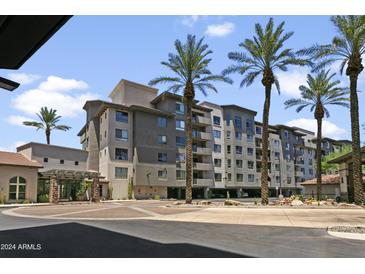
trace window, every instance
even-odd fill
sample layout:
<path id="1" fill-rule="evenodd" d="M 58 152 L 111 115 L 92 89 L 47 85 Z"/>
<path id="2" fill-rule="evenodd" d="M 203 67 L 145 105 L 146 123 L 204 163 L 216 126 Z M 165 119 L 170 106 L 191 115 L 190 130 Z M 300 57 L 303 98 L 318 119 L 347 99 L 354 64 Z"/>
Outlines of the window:
<path id="1" fill-rule="evenodd" d="M 277 184 L 278 183 L 279 184 L 281 180 L 280 176 L 276 176 L 275 179 Z"/>
<path id="2" fill-rule="evenodd" d="M 246 127 L 248 131 L 253 131 L 254 124 L 253 121 L 254 120 L 248 119 L 246 121 Z"/>
<path id="3" fill-rule="evenodd" d="M 107 113 L 106 111 L 104 117 L 105 115 L 105 119 L 107 119 Z"/>
<path id="4" fill-rule="evenodd" d="M 235 116 L 234 119 L 234 124 L 235 128 L 241 129 L 242 127 L 242 122 L 241 117 L 237 116 Z"/>
<path id="5" fill-rule="evenodd" d="M 74 162 L 75 166 L 78 166 L 80 164 L 78 163 L 80 162 L 76 161 Z"/>
<path id="6" fill-rule="evenodd" d="M 176 147 L 179 147 L 184 148 L 185 146 L 185 137 L 181 136 L 176 136 Z"/>
<path id="7" fill-rule="evenodd" d="M 235 132 L 235 136 L 236 140 L 241 140 L 242 138 L 242 133 L 240 132 Z"/>
<path id="8" fill-rule="evenodd" d="M 274 145 L 275 147 L 279 147 L 280 143 L 279 140 L 274 140 Z"/>
<path id="9" fill-rule="evenodd" d="M 237 173 L 236 176 L 236 181 L 239 182 L 243 182 L 243 174 L 239 173 Z"/>
<path id="10" fill-rule="evenodd" d="M 217 182 L 221 182 L 222 180 L 222 174 L 220 173 L 216 173 L 214 174 L 215 176 L 215 181 Z"/>
<path id="11" fill-rule="evenodd" d="M 64 160 L 62 158 L 60 161 L 60 164 L 64 164 Z"/>
<path id="12" fill-rule="evenodd" d="M 123 179 L 127 179 L 128 175 L 128 168 L 120 167 L 115 167 L 115 178 Z"/>
<path id="13" fill-rule="evenodd" d="M 105 139 L 107 136 L 107 131 L 105 129 L 104 134 Z"/>
<path id="14" fill-rule="evenodd" d="M 184 104 L 180 102 L 176 102 L 176 113 L 179 114 L 184 114 Z"/>
<path id="15" fill-rule="evenodd" d="M 291 184 L 291 180 L 292 178 L 291 177 L 287 177 L 287 184 Z"/>
<path id="16" fill-rule="evenodd" d="M 249 134 L 247 134 L 247 142 L 253 142 L 253 135 Z"/>
<path id="17" fill-rule="evenodd" d="M 290 150 L 290 144 L 288 143 L 286 143 L 285 148 L 286 150 Z"/>
<path id="18" fill-rule="evenodd" d="M 236 154 L 242 154 L 242 146 L 236 146 Z"/>
<path id="19" fill-rule="evenodd" d="M 254 162 L 253 161 L 249 161 L 247 162 L 248 166 L 248 169 L 254 169 Z"/>
<path id="20" fill-rule="evenodd" d="M 179 180 L 185 180 L 186 178 L 185 174 L 186 176 L 185 170 L 176 170 L 176 179 Z"/>
<path id="21" fill-rule="evenodd" d="M 217 167 L 221 167 L 222 163 L 222 160 L 220 159 L 214 159 L 214 166 Z"/>
<path id="22" fill-rule="evenodd" d="M 221 153 L 221 145 L 217 144 L 214 144 L 214 152 L 217 153 Z"/>
<path id="23" fill-rule="evenodd" d="M 221 137 L 221 131 L 217 130 L 213 130 L 214 139 L 215 138 L 220 139 Z"/>
<path id="24" fill-rule="evenodd" d="M 227 139 L 231 139 L 231 131 L 227 131 L 227 134 L 226 132 Z"/>
<path id="25" fill-rule="evenodd" d="M 165 169 L 163 170 L 158 170 L 158 178 L 161 179 L 167 179 L 167 170 Z"/>
<path id="26" fill-rule="evenodd" d="M 230 114 L 226 114 L 225 119 L 226 121 L 226 125 L 229 126 L 230 124 L 231 117 Z"/>
<path id="27" fill-rule="evenodd" d="M 177 153 L 176 156 L 176 161 L 179 162 L 185 162 L 185 153 Z"/>
<path id="28" fill-rule="evenodd" d="M 309 169 L 309 174 L 312 175 L 313 175 L 313 169 Z"/>
<path id="29" fill-rule="evenodd" d="M 288 131 L 284 131 L 284 138 L 288 140 L 289 138 L 289 132 Z"/>
<path id="30" fill-rule="evenodd" d="M 176 129 L 179 130 L 185 130 L 185 121 L 183 120 L 176 120 Z"/>
<path id="31" fill-rule="evenodd" d="M 260 127 L 256 127 L 256 134 L 261 135 L 262 133 L 262 129 Z"/>
<path id="32" fill-rule="evenodd" d="M 24 200 L 26 196 L 26 181 L 23 177 L 15 176 L 17 177 L 12 177 L 9 181 L 9 200 Z"/>
<path id="33" fill-rule="evenodd" d="M 160 153 L 159 151 L 158 156 L 158 162 L 167 162 L 167 153 Z"/>
<path id="34" fill-rule="evenodd" d="M 248 174 L 248 182 L 254 182 L 255 178 L 254 174 Z"/>
<path id="35" fill-rule="evenodd" d="M 116 148 L 115 149 L 115 159 L 118 160 L 128 160 L 128 149 Z"/>
<path id="36" fill-rule="evenodd" d="M 279 164 L 275 164 L 275 169 L 276 171 L 280 171 L 280 165 Z"/>
<path id="37" fill-rule="evenodd" d="M 247 155 L 252 156 L 254 152 L 254 149 L 252 148 L 247 148 Z"/>
<path id="38" fill-rule="evenodd" d="M 241 160 L 236 160 L 236 167 L 238 168 L 242 168 L 243 166 L 243 161 Z"/>
<path id="39" fill-rule="evenodd" d="M 158 135 L 158 143 L 161 144 L 167 144 L 167 136 L 165 135 Z"/>
<path id="40" fill-rule="evenodd" d="M 227 176 L 229 178 L 227 178 L 230 183 L 232 179 L 232 174 L 230 173 L 228 173 Z"/>
<path id="41" fill-rule="evenodd" d="M 313 160 L 311 159 L 309 159 L 309 165 L 313 166 L 311 165 L 313 165 Z"/>
<path id="42" fill-rule="evenodd" d="M 231 159 L 227 159 L 227 167 L 230 168 L 231 168 Z"/>
<path id="43" fill-rule="evenodd" d="M 115 131 L 115 135 L 116 139 L 123 141 L 126 141 L 124 142 L 128 141 L 128 131 L 126 130 L 120 129 L 116 129 Z"/>
<path id="44" fill-rule="evenodd" d="M 162 128 L 166 128 L 167 126 L 167 119 L 164 117 L 158 117 L 157 119 L 158 127 Z"/>
<path id="45" fill-rule="evenodd" d="M 231 152 L 231 146 L 229 145 L 227 145 L 227 154 L 230 154 Z"/>
<path id="46" fill-rule="evenodd" d="M 43 161 L 43 162 L 47 163 L 45 162 L 48 162 L 48 158 L 44 158 Z"/>
<path id="47" fill-rule="evenodd" d="M 220 117 L 218 116 L 213 116 L 213 124 L 219 126 L 220 126 Z"/>
<path id="48" fill-rule="evenodd" d="M 274 154 L 275 160 L 279 160 L 280 158 L 280 152 L 274 152 Z"/>
<path id="49" fill-rule="evenodd" d="M 116 111 L 116 121 L 126 123 L 128 123 L 128 113 L 126 112 Z"/>

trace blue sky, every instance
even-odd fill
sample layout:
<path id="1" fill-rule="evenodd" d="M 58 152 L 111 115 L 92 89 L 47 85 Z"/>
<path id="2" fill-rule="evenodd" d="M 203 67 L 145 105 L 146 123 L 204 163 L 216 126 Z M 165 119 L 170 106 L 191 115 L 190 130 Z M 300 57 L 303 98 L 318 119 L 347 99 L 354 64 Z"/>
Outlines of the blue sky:
<path id="1" fill-rule="evenodd" d="M 15 146 L 30 141 L 45 142 L 44 132 L 19 125 L 23 119 L 35 119 L 34 112 L 43 105 L 57 108 L 63 117 L 61 122 L 73 128 L 68 132 L 54 131 L 50 140 L 54 144 L 80 148 L 77 133 L 85 122 L 85 112 L 81 109 L 86 99 L 108 99 L 108 95 L 121 78 L 145 84 L 154 77 L 170 73 L 159 63 L 167 59 L 168 53 L 174 51 L 173 42 L 177 39 L 185 39 L 187 33 L 205 37 L 205 41 L 213 52 L 212 56 L 213 60 L 210 67 L 213 72 L 219 73 L 231 63 L 227 57 L 227 52 L 239 50 L 238 44 L 246 38 L 250 38 L 254 33 L 255 22 L 266 24 L 269 16 L 82 16 L 75 16 L 17 71 L 1 70 L 0 74 L 24 83 L 13 93 L 0 91 L 0 149 L 14 150 Z M 305 82 L 305 77 L 309 70 L 305 68 L 290 67 L 288 72 L 279 73 L 282 91 L 280 96 L 273 90 L 270 120 L 271 124 L 289 124 L 314 129 L 313 114 L 307 111 L 297 114 L 294 109 L 284 110 L 283 101 L 298 95 L 297 87 Z M 328 16 L 273 16 L 276 24 L 284 20 L 286 31 L 295 31 L 294 35 L 285 46 L 297 49 L 317 43 L 328 43 L 335 34 L 335 30 Z M 240 76 L 233 75 L 234 85 L 217 83 L 219 94 L 210 93 L 207 98 L 198 93 L 196 99 L 209 101 L 219 104 L 237 104 L 257 111 L 257 120 L 261 121 L 264 96 L 263 87 L 259 81 L 248 88 L 239 88 Z M 331 116 L 324 125 L 324 131 L 329 137 L 340 138 L 351 138 L 349 110 L 330 105 Z M 360 122 L 364 124 L 365 95 L 360 94 Z M 359 90 L 365 90 L 365 75 L 361 73 L 359 83 Z M 348 85 L 347 77 L 337 77 L 344 85 Z M 160 91 L 164 91 L 164 86 L 159 86 Z"/>

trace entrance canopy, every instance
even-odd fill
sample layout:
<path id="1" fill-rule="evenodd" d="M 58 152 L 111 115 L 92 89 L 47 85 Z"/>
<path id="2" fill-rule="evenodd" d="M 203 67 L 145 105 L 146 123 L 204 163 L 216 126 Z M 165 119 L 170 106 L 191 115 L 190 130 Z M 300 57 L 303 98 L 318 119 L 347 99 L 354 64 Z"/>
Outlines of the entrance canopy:
<path id="1" fill-rule="evenodd" d="M 69 170 L 51 169 L 53 170 L 49 170 L 42 172 L 40 172 L 40 178 L 43 179 L 49 179 L 55 175 L 56 179 L 63 180 L 75 180 L 92 179 L 96 178 L 101 179 L 105 177 L 100 176 L 98 171 L 87 171 L 73 170 Z"/>

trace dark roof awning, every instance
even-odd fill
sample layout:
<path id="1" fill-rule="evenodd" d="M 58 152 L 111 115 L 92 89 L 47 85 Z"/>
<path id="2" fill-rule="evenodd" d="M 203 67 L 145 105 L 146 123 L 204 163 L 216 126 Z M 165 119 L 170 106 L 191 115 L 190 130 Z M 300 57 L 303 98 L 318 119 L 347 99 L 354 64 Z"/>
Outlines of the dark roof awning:
<path id="1" fill-rule="evenodd" d="M 75 180 L 91 179 L 96 178 L 105 178 L 102 176 L 100 176 L 99 172 L 90 170 L 85 171 L 75 170 L 69 170 L 51 169 L 53 170 L 49 170 L 41 172 L 40 173 L 40 178 L 47 179 L 45 178 L 50 178 L 55 175 L 57 179 L 63 179 L 68 180 L 66 179 Z"/>
<path id="2" fill-rule="evenodd" d="M 51 37 L 69 20 L 71 16 L 51 15 L 44 16 L 42 15 L 11 15 L 13 16 L 0 15 L 0 68 L 5 69 L 18 69 Z"/>

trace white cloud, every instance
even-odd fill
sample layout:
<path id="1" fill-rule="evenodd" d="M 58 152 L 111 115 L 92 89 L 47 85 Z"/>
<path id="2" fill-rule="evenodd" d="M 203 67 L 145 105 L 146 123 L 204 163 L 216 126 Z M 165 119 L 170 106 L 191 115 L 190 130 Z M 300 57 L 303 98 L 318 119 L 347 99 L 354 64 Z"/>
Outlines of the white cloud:
<path id="1" fill-rule="evenodd" d="M 17 141 L 13 143 L 9 146 L 5 147 L 0 147 L 0 151 L 15 152 L 16 152 L 16 148 L 25 144 L 27 143 L 23 141 Z"/>
<path id="2" fill-rule="evenodd" d="M 5 119 L 9 124 L 14 125 L 22 126 L 23 125 L 23 121 L 31 121 L 34 119 L 18 115 L 12 115 L 10 116 Z"/>
<path id="3" fill-rule="evenodd" d="M 198 21 L 199 17 L 198 15 L 194 15 L 190 16 L 184 16 L 181 21 L 181 25 L 182 24 L 185 26 L 189 27 L 193 27 L 197 21 Z"/>
<path id="4" fill-rule="evenodd" d="M 279 71 L 276 75 L 278 78 L 280 85 L 281 92 L 286 95 L 297 98 L 300 97 L 301 93 L 299 89 L 300 84 L 301 85 L 306 85 L 307 75 L 307 74 L 311 72 L 309 68 L 302 67 L 304 68 L 296 68 L 290 71 L 285 72 Z"/>
<path id="5" fill-rule="evenodd" d="M 208 36 L 215 37 L 223 37 L 233 32 L 235 27 L 233 23 L 229 22 L 226 22 L 222 24 L 212 25 L 208 25 L 207 29 L 204 33 Z"/>
<path id="6" fill-rule="evenodd" d="M 85 89 L 89 86 L 83 81 L 78 81 L 74 79 L 65 79 L 54 76 L 49 76 L 46 81 L 41 82 L 38 88 L 28 90 L 19 95 L 12 100 L 13 107 L 28 115 L 33 115 L 39 111 L 41 107 L 47 106 L 47 107 L 56 109 L 59 115 L 66 117 L 74 117 L 82 112 L 82 107 L 87 100 L 92 100 L 97 99 L 98 95 L 88 92 L 81 92 L 79 91 Z M 72 90 L 72 93 L 64 93 Z M 16 119 L 12 120 L 16 122 Z"/>
<path id="7" fill-rule="evenodd" d="M 8 76 L 10 79 L 23 85 L 30 84 L 42 78 L 42 76 L 34 74 L 18 73 L 12 73 L 8 74 Z"/>
<path id="8" fill-rule="evenodd" d="M 346 130 L 337 126 L 337 125 L 328 121 L 324 120 L 322 124 L 322 133 L 323 137 L 327 137 L 335 139 L 341 139 L 346 134 Z M 301 118 L 302 119 L 298 119 L 292 120 L 286 123 L 287 126 L 293 126 L 298 127 L 312 131 L 316 133 L 317 133 L 317 122 L 315 119 L 311 119 Z"/>

